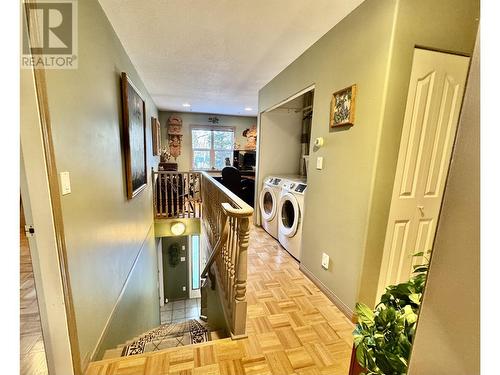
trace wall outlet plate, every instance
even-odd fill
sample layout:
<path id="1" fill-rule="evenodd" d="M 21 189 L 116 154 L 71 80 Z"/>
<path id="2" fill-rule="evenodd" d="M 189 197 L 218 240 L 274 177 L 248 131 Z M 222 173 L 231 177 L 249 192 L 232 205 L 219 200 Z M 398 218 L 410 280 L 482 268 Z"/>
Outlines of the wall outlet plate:
<path id="1" fill-rule="evenodd" d="M 316 162 L 316 169 L 320 170 L 323 169 L 323 157 L 319 156 L 318 155 Z"/>
<path id="2" fill-rule="evenodd" d="M 67 172 L 62 172 L 60 173 L 61 187 L 61 194 L 64 195 L 70 194 L 71 192 L 70 176 L 69 172 L 65 171 Z"/>
<path id="3" fill-rule="evenodd" d="M 324 269 L 328 269 L 329 267 L 329 255 L 328 255 L 325 253 L 322 254 L 322 259 L 321 264 Z"/>
<path id="4" fill-rule="evenodd" d="M 186 286 L 183 286 L 182 289 L 184 291 L 186 291 Z"/>
<path id="5" fill-rule="evenodd" d="M 186 257 L 181 257 L 180 260 L 181 262 L 185 262 L 186 261 Z"/>

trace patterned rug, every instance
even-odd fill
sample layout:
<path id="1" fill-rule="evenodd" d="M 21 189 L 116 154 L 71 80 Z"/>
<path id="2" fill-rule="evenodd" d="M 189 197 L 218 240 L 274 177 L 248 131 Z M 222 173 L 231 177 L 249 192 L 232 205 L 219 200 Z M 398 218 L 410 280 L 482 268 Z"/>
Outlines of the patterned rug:
<path id="1" fill-rule="evenodd" d="M 123 348 L 121 356 L 127 356 L 166 349 L 168 348 L 200 343 L 205 342 L 210 340 L 210 333 L 206 326 L 199 321 L 191 318 L 190 320 L 183 322 L 171 324 L 165 324 L 155 329 L 148 332 L 132 343 Z"/>

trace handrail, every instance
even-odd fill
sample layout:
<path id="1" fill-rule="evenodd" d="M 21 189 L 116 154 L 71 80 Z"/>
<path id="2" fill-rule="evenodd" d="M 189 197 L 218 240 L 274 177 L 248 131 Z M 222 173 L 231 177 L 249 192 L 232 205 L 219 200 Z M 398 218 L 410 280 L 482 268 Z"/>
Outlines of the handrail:
<path id="1" fill-rule="evenodd" d="M 245 216 L 252 216 L 254 209 L 235 194 L 222 184 L 211 176 L 206 172 L 202 170 L 201 175 L 209 179 L 216 187 L 223 192 L 227 197 L 236 207 L 231 206 L 231 205 L 226 203 L 222 203 L 223 208 L 224 208 L 228 215 Z"/>
<path id="2" fill-rule="evenodd" d="M 201 172 L 201 193 L 203 205 L 202 227 L 207 240 L 206 242 L 209 258 L 201 274 L 204 279 L 208 274 L 215 282 L 222 304 L 224 315 L 228 324 L 232 338 L 245 337 L 247 308 L 246 295 L 247 267 L 247 253 L 250 225 L 250 218 L 253 213 L 253 208 L 212 177 L 207 172 Z M 204 295 L 202 291 L 202 307 L 204 303 Z M 215 272 L 211 272 L 212 267 Z"/>

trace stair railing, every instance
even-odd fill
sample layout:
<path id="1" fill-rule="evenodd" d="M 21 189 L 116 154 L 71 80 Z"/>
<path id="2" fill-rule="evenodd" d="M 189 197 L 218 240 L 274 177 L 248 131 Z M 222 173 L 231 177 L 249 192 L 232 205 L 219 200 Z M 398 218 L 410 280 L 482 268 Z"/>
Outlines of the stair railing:
<path id="1" fill-rule="evenodd" d="M 160 219 L 191 218 L 201 218 L 200 172 L 153 171 L 153 196 L 154 212 L 155 218 Z"/>
<path id="2" fill-rule="evenodd" d="M 247 307 L 246 294 L 247 272 L 247 251 L 249 239 L 250 221 L 254 209 L 247 204 L 233 193 L 205 172 L 201 172 L 201 195 L 203 204 L 202 229 L 206 235 L 209 257 L 205 267 L 201 274 L 202 279 L 211 275 L 213 270 L 214 280 L 222 302 L 224 314 L 233 338 L 246 337 L 246 321 Z M 203 299 L 204 294 L 202 293 L 202 306 L 207 303 Z"/>

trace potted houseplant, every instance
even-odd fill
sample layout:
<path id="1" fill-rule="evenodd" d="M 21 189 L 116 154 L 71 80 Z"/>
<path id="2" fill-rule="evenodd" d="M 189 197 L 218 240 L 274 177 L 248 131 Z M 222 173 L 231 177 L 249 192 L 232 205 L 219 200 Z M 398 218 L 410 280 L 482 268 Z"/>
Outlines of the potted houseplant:
<path id="1" fill-rule="evenodd" d="M 356 303 L 356 310 L 358 317 L 358 323 L 353 333 L 354 339 L 355 357 L 360 366 L 364 369 L 361 373 L 367 375 L 403 375 L 407 373 L 409 359 L 411 352 L 420 305 L 428 269 L 428 259 L 424 257 L 426 264 L 415 266 L 412 276 L 408 282 L 388 286 L 374 310 L 361 303 Z M 424 256 L 423 251 L 413 256 Z"/>

